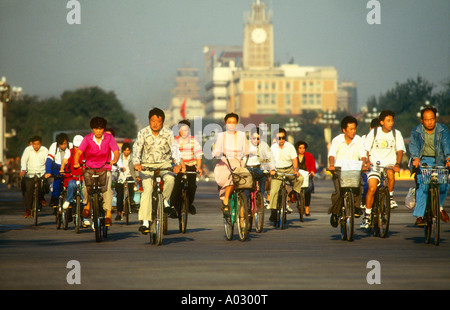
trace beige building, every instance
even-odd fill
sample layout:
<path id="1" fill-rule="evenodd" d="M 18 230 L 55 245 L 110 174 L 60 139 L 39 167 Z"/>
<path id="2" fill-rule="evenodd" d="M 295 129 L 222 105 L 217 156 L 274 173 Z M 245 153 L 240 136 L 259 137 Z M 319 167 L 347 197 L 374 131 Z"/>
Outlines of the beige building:
<path id="1" fill-rule="evenodd" d="M 232 66 L 212 66 L 210 77 L 217 75 L 222 70 L 222 79 L 220 84 L 212 82 L 206 85 L 207 93 L 215 93 L 220 87 L 221 99 L 227 98 L 220 104 L 220 111 L 215 109 L 214 105 L 207 105 L 207 114 L 219 119 L 227 112 L 234 112 L 245 118 L 255 115 L 270 114 L 301 114 L 302 110 L 327 110 L 336 111 L 338 107 L 338 74 L 336 68 L 329 66 L 319 67 L 315 66 L 305 67 L 294 64 L 274 65 L 274 32 L 270 13 L 266 9 L 266 5 L 259 0 L 255 0 L 251 7 L 251 11 L 245 14 L 244 34 L 241 63 L 233 62 Z"/>

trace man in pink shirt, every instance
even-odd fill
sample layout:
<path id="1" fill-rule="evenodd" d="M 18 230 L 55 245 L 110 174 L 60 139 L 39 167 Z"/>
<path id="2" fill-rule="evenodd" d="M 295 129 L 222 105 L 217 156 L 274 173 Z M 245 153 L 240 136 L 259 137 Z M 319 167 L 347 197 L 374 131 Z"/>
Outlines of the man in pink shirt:
<path id="1" fill-rule="evenodd" d="M 89 124 L 94 132 L 86 136 L 85 136 L 74 156 L 74 163 L 73 167 L 76 168 L 80 166 L 79 163 L 80 155 L 83 154 L 86 161 L 86 165 L 90 168 L 99 168 L 103 166 L 107 171 L 106 190 L 103 194 L 103 207 L 106 211 L 106 224 L 107 226 L 111 225 L 112 193 L 113 194 L 111 187 L 111 166 L 119 160 L 119 148 L 112 134 L 104 133 L 107 122 L 104 118 L 98 117 L 94 117 Z M 83 211 L 83 217 L 87 219 L 89 212 L 90 204 L 88 198 L 88 203 Z M 114 158 L 110 159 L 113 152 Z M 105 165 L 108 161 L 110 163 Z"/>

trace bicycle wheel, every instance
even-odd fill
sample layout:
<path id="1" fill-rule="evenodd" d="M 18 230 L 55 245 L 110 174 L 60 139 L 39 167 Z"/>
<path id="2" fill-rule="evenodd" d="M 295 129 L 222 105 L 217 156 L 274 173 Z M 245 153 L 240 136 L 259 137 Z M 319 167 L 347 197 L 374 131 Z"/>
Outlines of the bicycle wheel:
<path id="1" fill-rule="evenodd" d="M 254 215 L 255 227 L 255 229 L 257 233 L 261 233 L 263 231 L 264 217 L 264 198 L 261 192 L 258 191 L 255 198 L 256 208 Z"/>
<path id="2" fill-rule="evenodd" d="M 224 211 L 223 218 L 225 233 L 226 240 L 230 241 L 233 237 L 234 223 L 234 216 L 233 218 L 231 214 L 235 211 L 233 210 L 237 204 L 235 201 L 236 198 L 234 193 L 230 195 L 228 207 L 229 207 L 230 212 L 225 212 Z"/>
<path id="3" fill-rule="evenodd" d="M 437 186 L 433 186 L 431 190 L 431 215 L 432 221 L 431 219 L 432 228 L 430 234 L 431 235 L 432 234 L 434 238 L 434 243 L 435 245 L 439 245 L 440 239 L 440 208 L 439 193 L 439 189 Z"/>
<path id="4" fill-rule="evenodd" d="M 101 228 L 102 230 L 101 220 L 99 210 L 99 194 L 94 192 L 91 205 L 92 206 L 93 214 L 93 219 L 95 238 L 96 242 L 101 242 L 102 240 L 102 233 Z"/>
<path id="5" fill-rule="evenodd" d="M 158 246 L 162 244 L 163 235 L 164 231 L 164 199 L 162 194 L 158 194 L 156 206 L 157 210 L 156 211 L 156 219 L 154 219 L 155 232 L 154 235 L 154 243 Z"/>
<path id="6" fill-rule="evenodd" d="M 125 221 L 126 225 L 129 225 L 129 221 L 130 207 L 129 198 L 126 194 L 125 200 L 124 198 L 124 203 L 122 215 L 125 217 Z"/>
<path id="7" fill-rule="evenodd" d="M 181 233 L 186 233 L 188 215 L 189 203 L 189 199 L 188 199 L 186 190 L 183 189 L 182 191 L 181 200 L 181 205 L 179 219 L 179 228 Z"/>
<path id="8" fill-rule="evenodd" d="M 379 222 L 380 236 L 381 238 L 385 238 L 388 234 L 389 227 L 390 221 L 390 196 L 389 189 L 385 186 L 381 192 L 381 194 L 380 201 L 378 205 L 379 215 L 378 220 L 379 218 Z"/>
<path id="9" fill-rule="evenodd" d="M 59 229 L 60 229 L 62 222 L 62 215 L 61 206 L 59 205 L 57 206 L 56 207 L 56 228 Z"/>
<path id="10" fill-rule="evenodd" d="M 238 206 L 237 210 L 238 210 L 237 216 L 238 222 L 238 228 L 239 240 L 244 242 L 247 238 L 248 234 L 248 211 L 247 200 L 244 192 L 240 192 L 238 195 Z"/>
<path id="11" fill-rule="evenodd" d="M 277 213 L 277 225 L 280 229 L 284 229 L 286 220 L 286 206 L 287 196 L 287 192 L 285 188 L 281 188 L 278 198 Z"/>
<path id="12" fill-rule="evenodd" d="M 81 224 L 81 197 L 78 195 L 77 194 L 75 200 L 76 208 L 76 212 L 74 220 L 75 228 L 75 232 L 78 233 L 80 232 Z"/>
<path id="13" fill-rule="evenodd" d="M 372 207 L 370 228 L 372 229 L 373 235 L 375 237 L 379 235 L 379 206 L 381 198 L 381 194 L 380 193 L 378 188 L 374 196 L 374 202 Z"/>
<path id="14" fill-rule="evenodd" d="M 341 239 L 344 240 L 353 241 L 354 233 L 354 198 L 352 193 L 347 191 L 344 195 L 343 204 L 343 208 L 340 221 L 341 227 Z"/>
<path id="15" fill-rule="evenodd" d="M 305 220 L 303 219 L 305 212 L 305 196 L 303 188 L 298 196 L 297 194 L 298 199 L 297 200 L 297 207 L 299 214 L 300 222 L 302 222 Z"/>
<path id="16" fill-rule="evenodd" d="M 35 187 L 33 197 L 32 212 L 34 220 L 34 225 L 37 226 L 38 226 L 38 217 L 39 199 L 39 194 L 38 189 L 39 188 Z"/>

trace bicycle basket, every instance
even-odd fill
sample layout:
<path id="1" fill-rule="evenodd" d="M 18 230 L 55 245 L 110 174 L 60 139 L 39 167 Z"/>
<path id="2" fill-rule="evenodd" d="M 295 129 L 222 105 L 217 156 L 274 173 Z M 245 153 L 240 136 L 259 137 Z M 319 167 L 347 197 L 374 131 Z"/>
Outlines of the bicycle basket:
<path id="1" fill-rule="evenodd" d="M 423 184 L 430 184 L 432 177 L 437 177 L 437 184 L 447 184 L 448 182 L 448 169 L 444 168 L 428 169 L 430 168 L 421 168 Z"/>
<path id="2" fill-rule="evenodd" d="M 237 167 L 232 174 L 233 182 L 235 186 L 236 189 L 252 189 L 254 185 L 254 181 L 252 176 L 248 169 L 240 167 Z"/>
<path id="3" fill-rule="evenodd" d="M 359 170 L 341 170 L 340 175 L 340 186 L 343 188 L 358 188 L 360 187 L 361 175 L 361 171 Z"/>
<path id="4" fill-rule="evenodd" d="M 94 181 L 95 177 L 94 175 L 98 175 L 98 186 L 103 187 L 106 185 L 107 171 L 106 169 L 102 170 L 87 169 L 83 171 L 83 179 L 87 188 L 95 186 L 94 185 Z"/>

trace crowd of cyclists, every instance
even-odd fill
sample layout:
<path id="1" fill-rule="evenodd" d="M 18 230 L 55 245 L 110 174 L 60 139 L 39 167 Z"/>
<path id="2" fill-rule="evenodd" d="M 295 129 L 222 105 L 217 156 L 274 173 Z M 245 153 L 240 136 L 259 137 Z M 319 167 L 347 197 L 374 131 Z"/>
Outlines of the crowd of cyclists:
<path id="1" fill-rule="evenodd" d="M 153 172 L 146 171 L 146 167 L 161 169 L 161 175 L 164 180 L 163 192 L 165 212 L 175 219 L 179 216 L 180 184 L 182 175 L 187 171 L 196 172 L 198 177 L 202 175 L 202 145 L 191 133 L 191 124 L 187 119 L 178 123 L 178 135 L 164 125 L 165 115 L 161 109 L 153 108 L 148 114 L 149 125 L 139 131 L 133 144 L 124 143 L 120 149 L 114 137 L 114 131 L 107 128 L 107 120 L 101 117 L 94 117 L 90 122 L 92 133 L 85 136 L 76 135 L 71 142 L 65 133 L 57 135 L 56 140 L 47 150 L 38 135 L 31 138 L 20 159 L 20 166 L 17 160 L 9 162 L 12 171 L 20 171 L 25 217 L 29 217 L 33 191 L 33 179 L 27 176 L 38 175 L 45 179 L 53 178 L 50 202 L 51 207 L 56 207 L 61 189 L 66 187 L 67 193 L 63 209 L 70 208 L 73 201 L 75 175 L 83 176 L 83 167 L 97 168 L 102 167 L 107 171 L 106 183 L 103 189 L 103 207 L 106 212 L 106 226 L 113 224 L 111 218 L 114 189 L 117 197 L 117 215 L 115 220 L 122 220 L 124 183 L 129 187 L 130 195 L 134 197 L 134 186 L 133 181 L 142 185 L 138 215 L 140 233 L 148 234 L 153 217 L 152 208 Z M 311 195 L 314 191 L 314 178 L 317 172 L 316 162 L 312 154 L 307 152 L 308 144 L 304 141 L 288 142 L 286 130 L 280 127 L 272 133 L 270 144 L 266 142 L 260 128 L 256 127 L 249 132 L 238 130 L 239 116 L 234 113 L 229 113 L 224 117 L 225 129 L 216 136 L 212 154 L 217 160 L 214 170 L 214 177 L 218 187 L 218 196 L 221 202 L 221 209 L 224 214 L 230 211 L 229 198 L 234 189 L 232 173 L 237 167 L 245 167 L 260 175 L 258 181 L 265 200 L 265 206 L 271 212 L 269 220 L 273 223 L 276 219 L 277 198 L 281 182 L 277 172 L 292 174 L 289 195 L 289 201 L 293 203 L 302 189 L 302 184 L 307 181 L 308 186 L 304 187 L 305 199 L 305 215 L 310 216 Z M 335 190 L 331 195 L 331 206 L 328 211 L 332 219 L 336 217 L 342 204 L 338 179 L 340 171 L 337 167 L 356 166 L 361 172 L 361 188 L 355 195 L 356 215 L 363 216 L 361 227 L 366 229 L 370 224 L 370 216 L 374 200 L 374 194 L 380 181 L 380 172 L 373 168 L 374 164 L 393 167 L 387 174 L 387 184 L 391 197 L 391 209 L 398 206 L 393 197 L 395 185 L 395 173 L 400 171 L 400 165 L 406 149 L 402 133 L 394 127 L 395 113 L 385 110 L 372 122 L 370 131 L 365 135 L 357 135 L 358 121 L 352 116 L 346 116 L 341 121 L 341 133 L 332 139 L 328 153 L 328 169 L 331 173 Z M 422 182 L 421 166 L 425 164 L 450 167 L 450 133 L 446 126 L 436 122 L 436 109 L 427 106 L 421 112 L 421 123 L 412 129 L 409 147 L 411 173 L 415 173 L 416 191 L 416 206 L 413 213 L 417 226 L 424 225 L 423 218 L 427 201 L 428 186 Z M 189 213 L 196 214 L 194 205 L 197 175 L 188 174 Z M 448 182 L 440 185 L 441 219 L 447 223 L 449 219 L 443 207 L 449 188 Z M 89 192 L 83 187 L 83 215 L 85 227 L 89 224 Z M 47 182 L 43 182 L 40 197 L 41 205 L 46 206 L 44 195 L 50 192 Z"/>

